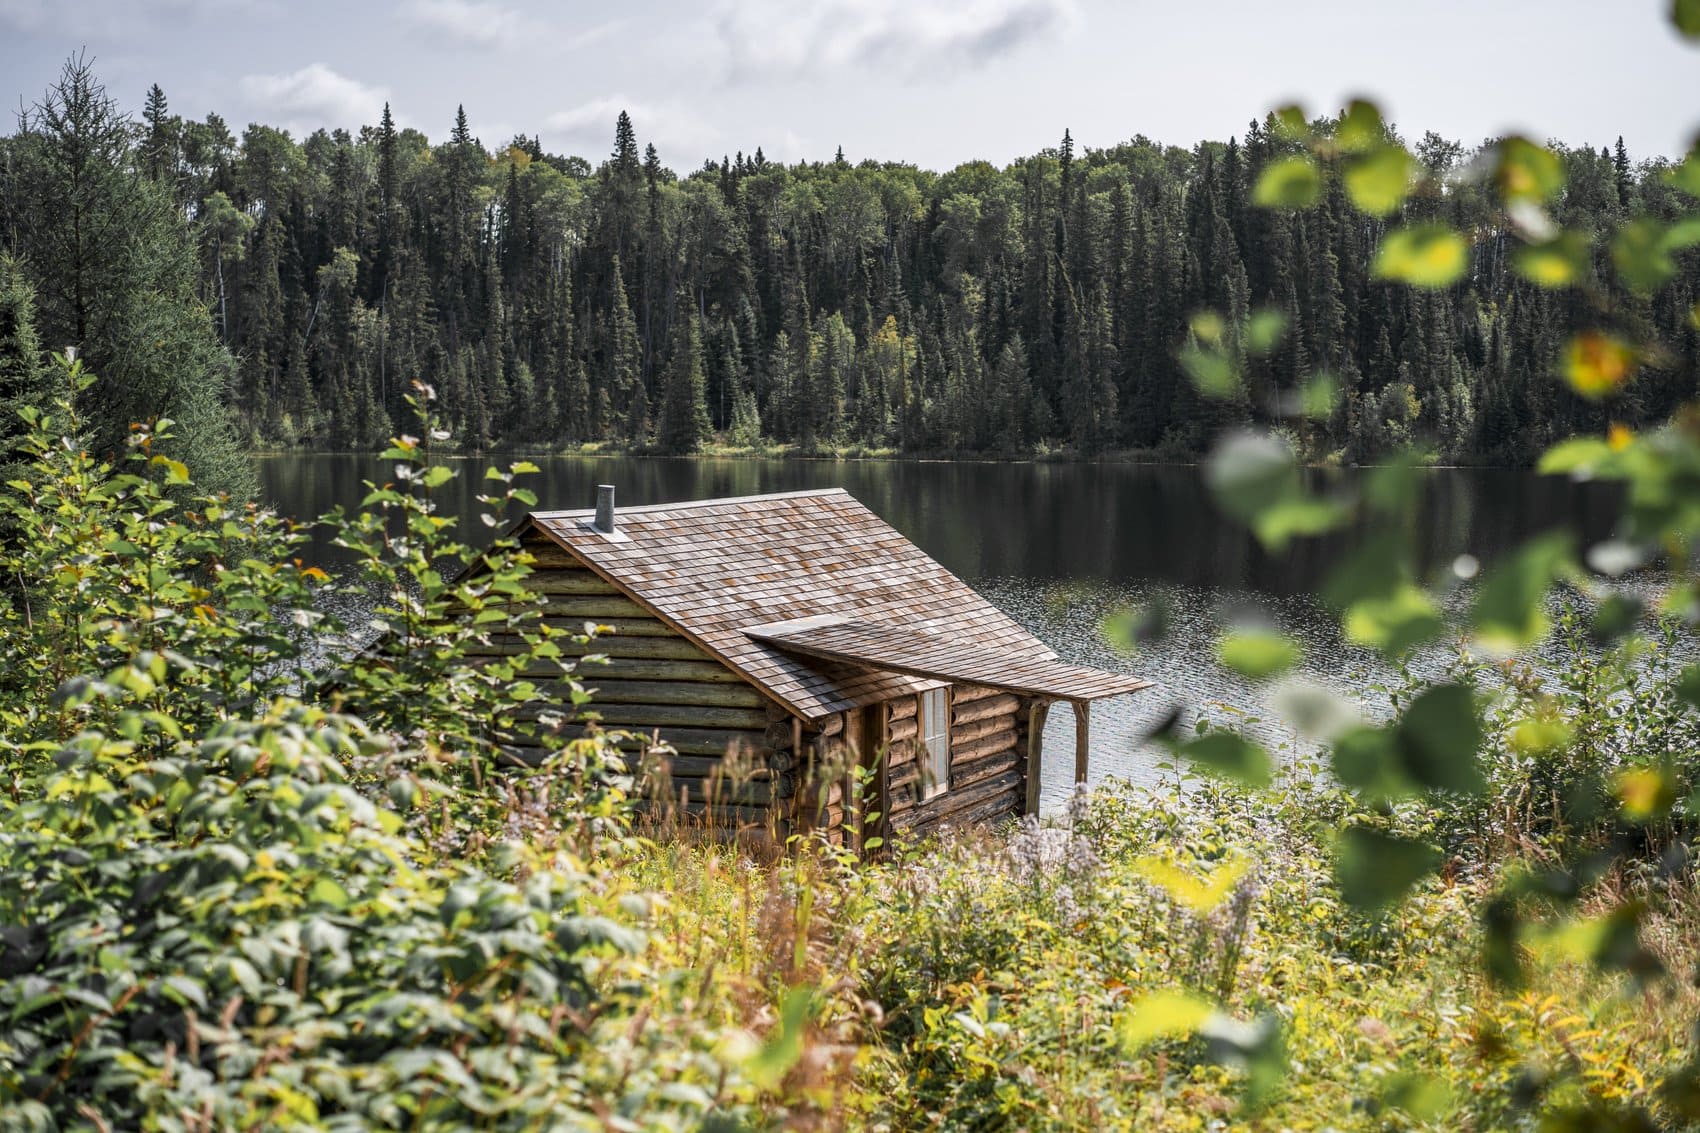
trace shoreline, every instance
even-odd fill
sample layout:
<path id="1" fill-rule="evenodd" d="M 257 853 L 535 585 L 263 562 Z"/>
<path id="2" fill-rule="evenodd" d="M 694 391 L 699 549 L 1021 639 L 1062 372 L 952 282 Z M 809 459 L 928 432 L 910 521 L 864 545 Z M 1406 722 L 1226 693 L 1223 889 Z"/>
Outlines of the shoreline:
<path id="1" fill-rule="evenodd" d="M 735 461 L 808 464 L 859 463 L 999 465 L 1080 465 L 1200 468 L 1208 463 L 1207 458 L 1175 458 L 1144 450 L 1120 450 L 1089 455 L 1070 451 L 1000 455 L 973 452 L 920 454 L 881 450 L 862 450 L 798 452 L 781 449 L 711 449 L 690 454 L 674 454 L 622 448 L 552 449 L 520 446 L 482 450 L 453 450 L 442 455 L 444 459 L 466 461 L 511 458 L 521 459 L 656 460 L 688 462 Z M 255 460 L 313 457 L 367 457 L 377 462 L 380 458 L 369 450 L 337 448 L 264 448 L 250 450 Z M 1520 472 L 1537 473 L 1534 465 L 1438 462 L 1420 466 L 1425 470 Z M 1368 470 L 1388 466 L 1381 464 L 1350 464 L 1328 461 L 1301 461 L 1301 467 L 1314 470 Z"/>

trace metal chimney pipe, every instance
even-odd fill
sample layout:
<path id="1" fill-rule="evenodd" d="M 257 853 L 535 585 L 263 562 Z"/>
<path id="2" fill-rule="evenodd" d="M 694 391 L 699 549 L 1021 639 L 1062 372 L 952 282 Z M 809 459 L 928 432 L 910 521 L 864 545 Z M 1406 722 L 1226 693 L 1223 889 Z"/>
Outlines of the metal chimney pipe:
<path id="1" fill-rule="evenodd" d="M 606 535 L 615 534 L 615 485 L 598 485 L 595 521 L 594 525 L 596 530 Z"/>

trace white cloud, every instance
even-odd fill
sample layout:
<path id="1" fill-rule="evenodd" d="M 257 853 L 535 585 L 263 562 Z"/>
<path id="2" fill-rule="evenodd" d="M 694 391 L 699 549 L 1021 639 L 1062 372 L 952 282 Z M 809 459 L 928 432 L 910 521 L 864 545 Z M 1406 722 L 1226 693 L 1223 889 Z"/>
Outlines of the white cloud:
<path id="1" fill-rule="evenodd" d="M 512 6 L 493 0 L 406 0 L 401 9 L 403 17 L 416 28 L 447 40 L 450 46 L 492 49 L 520 47 L 538 31 L 529 19 Z"/>
<path id="2" fill-rule="evenodd" d="M 587 101 L 574 107 L 551 114 L 545 120 L 544 142 L 549 148 L 577 154 L 597 164 L 612 151 L 616 120 L 623 109 L 631 116 L 640 148 L 653 142 L 666 165 L 682 173 L 696 169 L 706 157 L 719 158 L 724 136 L 720 130 L 694 113 L 677 105 L 637 103 L 618 94 Z"/>
<path id="3" fill-rule="evenodd" d="M 340 74 L 323 63 L 313 63 L 291 73 L 247 75 L 240 80 L 240 91 L 262 119 L 304 134 L 320 127 L 355 129 L 363 125 L 376 125 L 389 94 L 386 88 L 369 86 Z"/>
<path id="4" fill-rule="evenodd" d="M 777 76 L 791 77 L 828 68 L 875 67 L 898 71 L 939 70 L 981 66 L 1066 30 L 1079 18 L 1075 0 L 826 0 L 808 5 L 790 0 L 724 0 L 715 23 L 735 81 Z"/>
<path id="5" fill-rule="evenodd" d="M 62 31 L 77 35 L 130 35 L 158 29 L 162 23 L 204 16 L 228 16 L 234 13 L 276 14 L 274 5 L 268 0 L 80 0 L 74 4 L 59 0 L 0 0 L 0 26 L 28 33 L 46 30 Z"/>

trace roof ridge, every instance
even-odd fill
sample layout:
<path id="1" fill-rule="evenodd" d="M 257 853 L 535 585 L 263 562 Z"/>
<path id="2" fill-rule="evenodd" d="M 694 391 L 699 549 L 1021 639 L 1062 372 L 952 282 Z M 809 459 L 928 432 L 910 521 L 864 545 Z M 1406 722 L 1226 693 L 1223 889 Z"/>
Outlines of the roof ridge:
<path id="1" fill-rule="evenodd" d="M 834 487 L 732 497 L 720 497 L 645 505 L 616 506 L 616 515 L 635 513 L 725 506 L 794 498 L 837 496 L 853 497 L 844 487 Z M 535 510 L 528 513 L 531 518 L 546 519 L 594 515 L 596 508 L 554 510 Z"/>

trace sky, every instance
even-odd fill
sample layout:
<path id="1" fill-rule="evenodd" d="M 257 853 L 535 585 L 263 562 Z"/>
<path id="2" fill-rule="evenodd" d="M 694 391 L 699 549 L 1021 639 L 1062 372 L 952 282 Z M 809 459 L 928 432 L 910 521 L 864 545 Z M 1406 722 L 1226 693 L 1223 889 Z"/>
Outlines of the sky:
<path id="1" fill-rule="evenodd" d="M 1067 127 L 1080 147 L 1110 146 L 1138 135 L 1181 146 L 1243 134 L 1250 119 L 1294 101 L 1313 114 L 1334 112 L 1353 96 L 1371 96 L 1409 140 L 1431 130 L 1469 145 L 1511 131 L 1599 148 L 1622 136 L 1634 158 L 1684 154 L 1700 130 L 1700 49 L 1682 43 L 1664 20 L 1666 0 L 624 0 L 618 3 L 464 0 L 0 0 L 0 89 L 13 110 L 36 101 L 68 55 L 85 50 L 119 105 L 138 113 L 149 84 L 160 83 L 174 112 L 196 119 L 216 111 L 237 131 L 253 120 L 293 131 L 375 123 L 388 100 L 399 122 L 441 140 L 463 103 L 475 133 L 492 148 L 520 133 L 539 136 L 547 150 L 599 160 L 609 151 L 617 111 L 630 111 L 641 143 L 655 143 L 665 164 L 681 172 L 758 145 L 771 160 L 826 160 L 842 145 L 847 158 L 905 161 L 940 171 L 975 158 L 1001 164 L 1057 143 Z"/>

